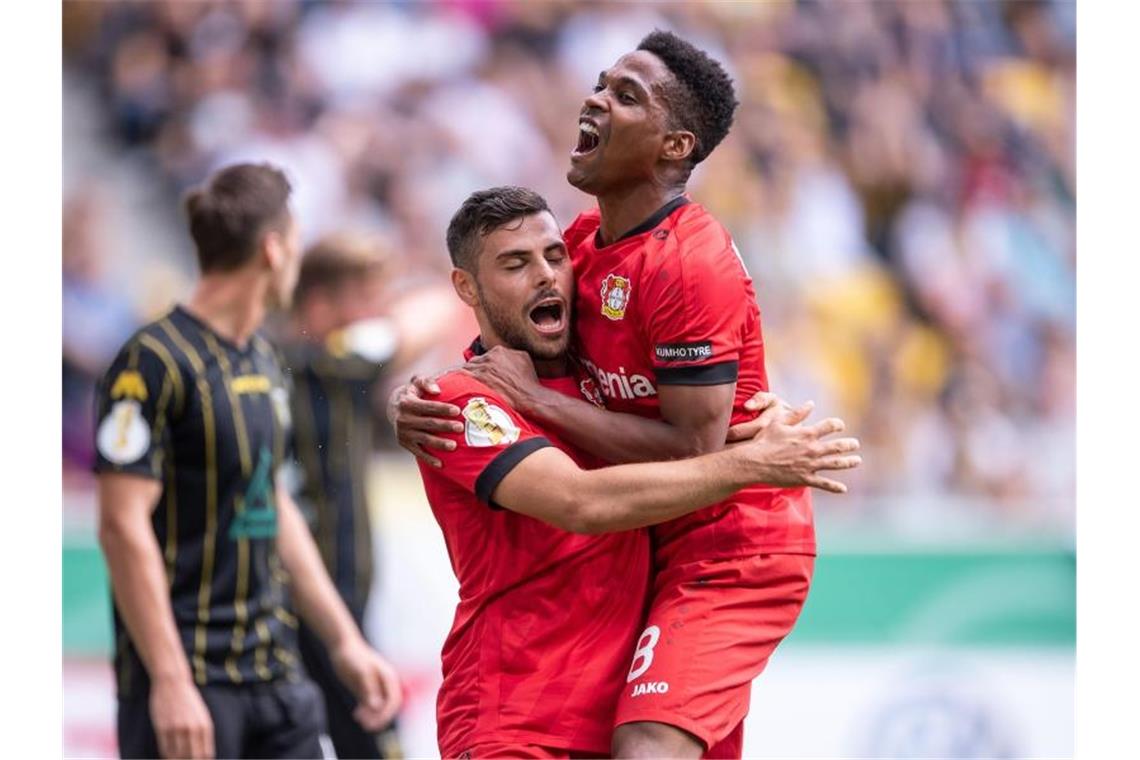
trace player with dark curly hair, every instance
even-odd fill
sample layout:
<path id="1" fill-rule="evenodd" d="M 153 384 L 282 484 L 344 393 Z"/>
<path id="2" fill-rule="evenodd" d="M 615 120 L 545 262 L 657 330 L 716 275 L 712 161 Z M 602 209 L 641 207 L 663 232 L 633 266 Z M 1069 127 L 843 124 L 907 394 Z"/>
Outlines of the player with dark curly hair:
<path id="1" fill-rule="evenodd" d="M 756 431 L 748 426 L 755 414 L 745 403 L 767 387 L 760 317 L 753 286 L 729 233 L 705 208 L 686 197 L 686 183 L 695 165 L 706 158 L 728 133 L 737 104 L 731 79 L 719 62 L 671 32 L 655 31 L 600 75 L 593 93 L 582 103 L 568 181 L 597 199 L 598 208 L 582 213 L 564 233 L 578 283 L 575 308 L 576 347 L 605 399 L 606 409 L 548 391 L 534 380 L 529 361 L 499 350 L 468 364 L 468 370 L 503 394 L 523 415 L 549 427 L 568 442 L 610 462 L 655 461 L 684 458 L 721 449 L 728 442 Z M 797 619 L 809 589 L 816 547 L 810 497 L 806 489 L 754 485 L 720 503 L 653 528 L 655 578 L 647 616 L 617 708 L 612 752 L 619 757 L 740 757 L 752 683 Z M 398 402 L 410 431 L 397 428 L 403 443 L 420 457 L 430 458 L 421 446 L 446 447 L 416 419 L 432 414 L 413 390 Z M 805 485 L 842 492 L 843 485 L 815 476 Z"/>
<path id="2" fill-rule="evenodd" d="M 662 459 L 689 456 L 722 448 L 729 425 L 749 419 L 743 403 L 767 385 L 759 313 L 753 287 L 727 231 L 705 209 L 685 196 L 689 174 L 728 134 L 737 104 L 732 81 L 722 66 L 708 54 L 668 31 L 655 31 L 600 75 L 594 93 L 583 102 L 568 181 L 597 198 L 598 210 L 583 213 L 566 231 L 566 242 L 573 253 L 578 290 L 576 327 L 581 349 L 607 398 L 608 414 L 581 404 L 552 404 L 539 393 L 524 406 L 576 442 L 608 458 Z M 614 751 L 617 756 L 740 756 L 752 682 L 797 619 L 810 583 L 816 549 L 809 492 L 759 487 L 740 492 L 728 501 L 653 529 L 656 577 L 645 630 L 637 644 L 615 722 Z M 658 420 L 656 437 L 633 441 L 621 417 L 631 414 Z"/>

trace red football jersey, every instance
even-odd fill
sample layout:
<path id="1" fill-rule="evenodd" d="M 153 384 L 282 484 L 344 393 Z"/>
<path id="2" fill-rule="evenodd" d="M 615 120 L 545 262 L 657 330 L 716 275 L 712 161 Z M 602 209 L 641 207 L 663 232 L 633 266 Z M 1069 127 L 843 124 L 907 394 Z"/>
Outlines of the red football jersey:
<path id="1" fill-rule="evenodd" d="M 727 230 L 701 206 L 682 197 L 667 204 L 644 223 L 609 245 L 599 247 L 597 239 L 601 213 L 596 209 L 581 214 L 564 234 L 575 270 L 577 286 L 575 327 L 580 351 L 610 409 L 660 419 L 658 385 L 710 385 L 736 381 L 732 424 L 752 418 L 742 405 L 757 391 L 767 389 L 760 314 L 751 280 Z M 815 554 L 816 547 L 810 495 L 807 490 L 754 486 L 736 493 L 729 500 L 653 528 L 656 557 L 659 564 L 743 556 L 767 552 Z"/>
<path id="2" fill-rule="evenodd" d="M 443 682 L 437 698 L 438 740 L 443 757 L 456 757 L 477 744 L 531 744 L 602 754 L 609 752 L 616 703 L 642 621 L 651 565 L 647 531 L 642 530 L 594 536 L 572 534 L 490 503 L 490 494 L 515 465 L 539 448 L 556 444 L 584 468 L 601 464 L 522 418 L 490 388 L 466 374 L 453 372 L 438 379 L 442 400 L 463 409 L 465 432 L 443 434 L 459 444 L 453 452 L 434 452 L 443 462 L 442 469 L 419 464 L 426 494 L 444 536 L 453 570 L 460 584 L 456 615 L 442 652 Z M 558 391 L 581 399 L 590 390 L 588 378 L 565 377 L 541 382 Z"/>

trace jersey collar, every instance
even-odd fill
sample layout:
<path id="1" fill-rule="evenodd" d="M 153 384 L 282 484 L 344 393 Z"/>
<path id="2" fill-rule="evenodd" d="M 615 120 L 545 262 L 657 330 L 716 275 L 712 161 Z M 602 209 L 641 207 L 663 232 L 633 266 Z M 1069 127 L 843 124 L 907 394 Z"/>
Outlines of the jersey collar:
<path id="1" fill-rule="evenodd" d="M 481 336 L 477 336 L 463 353 L 464 360 L 468 361 L 474 357 L 485 354 L 487 350 L 481 340 Z M 580 359 L 575 351 L 571 349 L 569 352 L 570 366 L 573 368 L 569 376 L 573 376 L 576 374 L 582 374 L 585 370 Z"/>
<path id="2" fill-rule="evenodd" d="M 486 353 L 486 349 L 482 343 L 481 336 L 477 336 L 464 352 L 464 359 L 469 360 L 474 357 Z"/>
<path id="3" fill-rule="evenodd" d="M 625 233 L 608 245 L 612 245 L 627 239 L 650 231 L 660 224 L 675 210 L 690 203 L 688 198 L 682 195 L 669 201 L 641 223 Z M 595 247 L 599 249 L 607 246 L 603 244 L 601 237 L 601 230 L 600 225 L 595 234 Z"/>

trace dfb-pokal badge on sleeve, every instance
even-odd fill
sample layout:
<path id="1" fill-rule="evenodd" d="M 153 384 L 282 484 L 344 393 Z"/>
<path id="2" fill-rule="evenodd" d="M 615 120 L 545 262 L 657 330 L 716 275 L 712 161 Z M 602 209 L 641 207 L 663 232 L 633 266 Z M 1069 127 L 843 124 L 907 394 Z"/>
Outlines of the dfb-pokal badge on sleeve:
<path id="1" fill-rule="evenodd" d="M 520 431 L 505 411 L 482 397 L 472 397 L 462 409 L 462 414 L 465 419 L 465 442 L 471 447 L 483 447 L 508 445 L 518 440 Z"/>
<path id="2" fill-rule="evenodd" d="M 100 425 L 97 432 L 97 446 L 100 453 L 109 461 L 116 464 L 127 464 L 135 462 L 144 455 L 150 445 L 150 430 L 142 415 L 141 405 L 135 399 L 125 399 L 115 403 Z"/>
<path id="3" fill-rule="evenodd" d="M 110 462 L 121 465 L 136 462 L 149 448 L 151 435 L 150 428 L 142 414 L 141 402 L 146 401 L 148 394 L 146 384 L 140 373 L 134 370 L 123 370 L 111 385 L 111 398 L 116 401 L 100 424 L 96 434 L 96 444 L 99 452 Z"/>

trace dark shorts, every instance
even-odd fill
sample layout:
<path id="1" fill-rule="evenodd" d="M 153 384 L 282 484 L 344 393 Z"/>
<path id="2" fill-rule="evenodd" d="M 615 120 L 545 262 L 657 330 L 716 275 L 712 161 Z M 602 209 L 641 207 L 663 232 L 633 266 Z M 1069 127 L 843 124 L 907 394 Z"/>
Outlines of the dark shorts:
<path id="1" fill-rule="evenodd" d="M 351 691 L 341 682 L 336 674 L 326 648 L 314 632 L 302 623 L 298 632 L 300 651 L 306 671 L 323 693 L 326 709 L 326 726 L 338 758 L 359 758 L 369 760 L 392 760 L 403 756 L 394 723 L 378 733 L 371 733 L 362 728 L 352 715 L 358 703 Z M 358 624 L 362 616 L 357 616 Z"/>
<path id="2" fill-rule="evenodd" d="M 310 680 L 302 679 L 261 684 L 208 686 L 199 688 L 214 723 L 215 758 L 323 758 L 319 737 L 324 731 L 324 707 L 322 694 Z M 117 726 L 120 755 L 124 758 L 159 758 L 157 739 L 151 720 L 148 697 L 119 699 Z"/>

